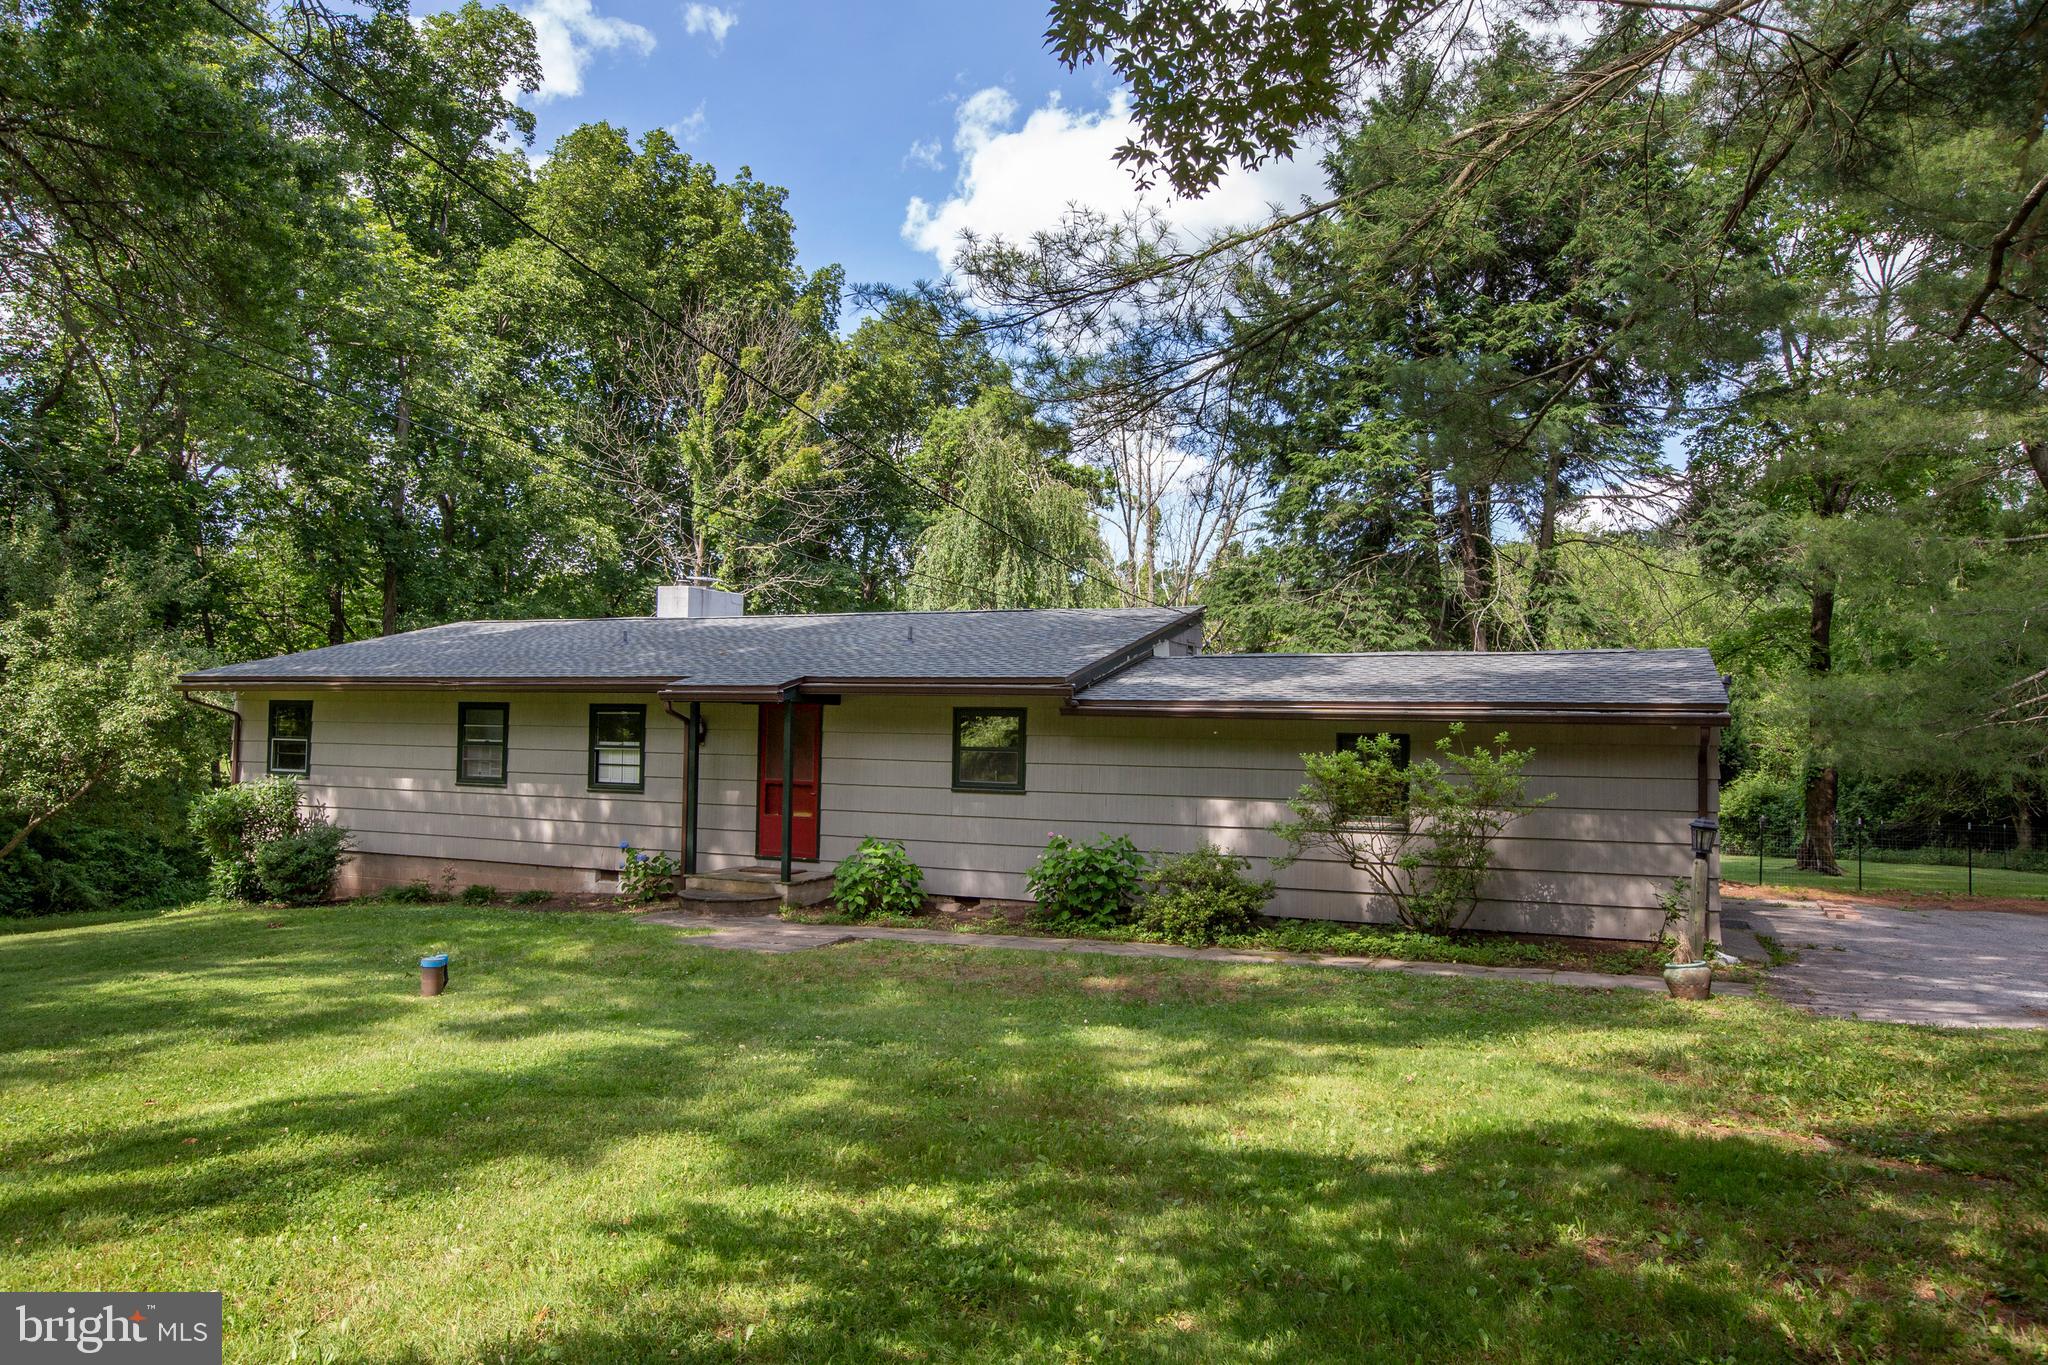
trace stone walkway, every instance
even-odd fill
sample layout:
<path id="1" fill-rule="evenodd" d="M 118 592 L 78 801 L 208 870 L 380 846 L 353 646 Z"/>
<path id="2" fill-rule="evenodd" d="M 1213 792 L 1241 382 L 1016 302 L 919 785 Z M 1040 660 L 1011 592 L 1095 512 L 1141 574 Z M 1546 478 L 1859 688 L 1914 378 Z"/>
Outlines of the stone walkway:
<path id="1" fill-rule="evenodd" d="M 1724 936 L 1733 944 L 1742 920 L 1752 932 L 1773 936 L 1782 948 L 1799 954 L 1796 962 L 1770 970 L 1766 990 L 1771 995 L 1822 1014 L 1896 1022 L 1971 1027 L 2048 1028 L 2048 916 L 1989 911 L 1913 910 L 1836 902 L 1770 901 L 1724 897 Z"/>
<path id="2" fill-rule="evenodd" d="M 646 922 L 713 931 L 686 940 L 694 946 L 766 953 L 785 953 L 859 940 L 886 940 L 942 946 L 1035 952 L 1096 954 L 1120 957 L 1185 959 L 1208 962 L 1316 966 L 1352 970 L 1389 970 L 1424 975 L 1512 981 L 1590 989 L 1629 989 L 1664 993 L 1662 977 L 1626 976 L 1605 973 L 1409 962 L 1398 959 L 1276 953 L 1008 934 L 994 935 L 856 925 L 815 925 L 786 922 L 773 916 L 707 916 L 659 910 L 639 917 Z M 1717 981 L 1716 994 L 1747 995 L 1749 987 Z"/>

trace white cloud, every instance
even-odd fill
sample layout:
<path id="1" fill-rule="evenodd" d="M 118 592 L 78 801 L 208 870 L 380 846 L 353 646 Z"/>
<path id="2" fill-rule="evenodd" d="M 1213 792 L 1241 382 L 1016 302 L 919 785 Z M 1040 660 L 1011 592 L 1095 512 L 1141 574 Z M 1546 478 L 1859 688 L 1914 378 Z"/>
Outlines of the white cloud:
<path id="1" fill-rule="evenodd" d="M 701 138 L 707 123 L 705 102 L 700 100 L 694 110 L 682 120 L 668 125 L 668 131 L 679 141 L 686 144 L 694 144 Z"/>
<path id="2" fill-rule="evenodd" d="M 713 49 L 721 49 L 729 32 L 737 25 L 739 18 L 736 12 L 704 3 L 688 3 L 683 10 L 684 28 L 687 35 L 707 37 Z"/>
<path id="3" fill-rule="evenodd" d="M 522 12 L 533 25 L 542 74 L 537 101 L 579 96 L 583 89 L 583 74 L 595 53 L 625 50 L 644 57 L 654 49 L 656 39 L 650 31 L 634 22 L 598 15 L 591 0 L 534 0 Z"/>
<path id="4" fill-rule="evenodd" d="M 1019 106 L 1007 89 L 991 86 L 964 99 L 957 108 L 953 143 L 961 161 L 953 195 L 935 205 L 918 196 L 909 201 L 901 235 L 913 246 L 934 255 L 942 269 L 951 266 L 963 232 L 1023 241 L 1035 232 L 1053 229 L 1073 205 L 1116 217 L 1140 207 L 1154 210 L 1187 239 L 1266 217 L 1271 204 L 1293 205 L 1302 195 L 1320 194 L 1326 186 L 1315 148 L 1249 172 L 1231 170 L 1211 193 L 1190 201 L 1161 190 L 1139 193 L 1126 169 L 1113 159 L 1117 148 L 1135 135 L 1126 92 L 1116 92 L 1101 112 L 1071 111 L 1055 96 L 1027 115 L 1021 127 L 1011 128 Z"/>
<path id="5" fill-rule="evenodd" d="M 935 138 L 915 140 L 899 164 L 905 169 L 915 166 L 934 171 L 944 170 L 945 163 L 941 143 Z"/>

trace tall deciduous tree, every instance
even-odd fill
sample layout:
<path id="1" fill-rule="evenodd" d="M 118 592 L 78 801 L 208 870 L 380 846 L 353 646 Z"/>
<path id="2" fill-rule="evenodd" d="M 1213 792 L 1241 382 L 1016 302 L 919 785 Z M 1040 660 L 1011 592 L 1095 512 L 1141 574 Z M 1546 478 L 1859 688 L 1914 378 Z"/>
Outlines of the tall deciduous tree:
<path id="1" fill-rule="evenodd" d="M 924 468 L 935 472 L 950 496 L 918 541 L 905 603 L 919 609 L 1107 606 L 1111 594 L 1110 567 L 1094 518 L 1093 497 L 1084 472 L 1067 465 L 1056 447 L 1047 451 L 1049 436 L 1018 411 L 1014 400 L 991 394 L 965 410 L 938 416 L 924 443 Z"/>

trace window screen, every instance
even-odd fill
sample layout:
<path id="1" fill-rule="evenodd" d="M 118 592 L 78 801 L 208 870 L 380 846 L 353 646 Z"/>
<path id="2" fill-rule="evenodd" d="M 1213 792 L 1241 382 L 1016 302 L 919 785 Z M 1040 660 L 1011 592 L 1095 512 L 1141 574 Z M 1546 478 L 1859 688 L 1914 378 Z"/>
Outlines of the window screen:
<path id="1" fill-rule="evenodd" d="M 600 705 L 592 705 L 590 716 L 590 787 L 600 789 L 641 790 L 644 785 L 645 707 L 641 705 Z"/>
<path id="2" fill-rule="evenodd" d="M 503 703 L 462 703 L 458 709 L 458 737 L 457 780 L 460 784 L 501 786 L 506 785 L 509 707 Z"/>
<path id="3" fill-rule="evenodd" d="M 287 701 L 278 700 L 270 703 L 268 717 L 268 772 L 275 774 L 309 775 L 310 771 L 310 751 L 313 702 L 305 700 Z"/>
<path id="4" fill-rule="evenodd" d="M 1021 709 L 956 708 L 954 715 L 953 784 L 957 790 L 1023 791 L 1025 784 L 1025 711 Z"/>

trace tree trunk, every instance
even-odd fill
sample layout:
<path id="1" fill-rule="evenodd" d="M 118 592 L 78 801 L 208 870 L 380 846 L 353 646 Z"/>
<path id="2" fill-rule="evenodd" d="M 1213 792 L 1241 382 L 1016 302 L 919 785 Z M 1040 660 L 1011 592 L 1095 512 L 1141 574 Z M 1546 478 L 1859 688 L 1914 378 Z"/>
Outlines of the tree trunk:
<path id="1" fill-rule="evenodd" d="M 1804 832 L 1798 851 L 1796 865 L 1800 870 L 1815 871 L 1832 876 L 1844 875 L 1836 860 L 1836 811 L 1839 775 L 1836 768 L 1830 766 L 1809 771 L 1806 782 Z"/>
<path id="2" fill-rule="evenodd" d="M 328 585 L 326 592 L 329 617 L 328 628 L 328 641 L 329 645 L 344 643 L 347 637 L 347 625 L 342 588 L 338 582 Z"/>
<path id="3" fill-rule="evenodd" d="M 53 807 L 34 816 L 0 848 L 0 860 L 4 860 L 18 849 L 35 830 L 85 797 L 113 765 L 109 762 L 102 765 L 87 776 L 80 786 L 57 802 Z"/>
<path id="4" fill-rule="evenodd" d="M 1561 577 L 1557 563 L 1556 528 L 1561 492 L 1563 455 L 1554 451 L 1546 462 L 1528 591 L 1528 604 L 1525 617 L 1530 649 L 1545 648 L 1553 595 Z"/>
<path id="5" fill-rule="evenodd" d="M 399 571 L 395 560 L 387 554 L 383 562 L 382 589 L 381 634 L 387 636 L 397 633 Z"/>
<path id="6" fill-rule="evenodd" d="M 1836 860 L 1835 837 L 1837 820 L 1838 770 L 1831 765 L 1809 770 L 1804 793 L 1804 833 L 1795 863 L 1798 868 L 1833 876 L 1843 875 Z M 1825 676 L 1832 668 L 1831 634 L 1834 599 L 1833 590 L 1816 590 L 1811 597 L 1809 632 L 1809 673 L 1816 677 Z"/>
<path id="7" fill-rule="evenodd" d="M 1492 596 L 1491 490 L 1483 487 L 1475 490 L 1461 488 L 1456 495 L 1456 527 L 1462 596 L 1470 647 L 1475 652 L 1488 652 L 1491 642 L 1484 612 Z"/>
<path id="8" fill-rule="evenodd" d="M 2035 849 L 2036 837 L 2032 811 L 2025 796 L 2014 799 L 2015 852 L 2031 852 Z"/>

